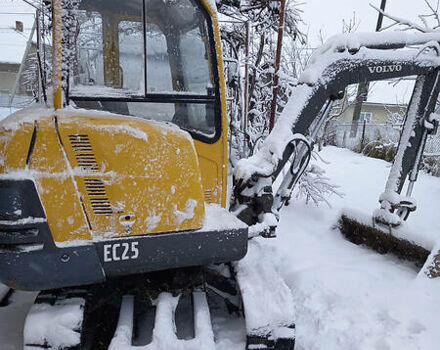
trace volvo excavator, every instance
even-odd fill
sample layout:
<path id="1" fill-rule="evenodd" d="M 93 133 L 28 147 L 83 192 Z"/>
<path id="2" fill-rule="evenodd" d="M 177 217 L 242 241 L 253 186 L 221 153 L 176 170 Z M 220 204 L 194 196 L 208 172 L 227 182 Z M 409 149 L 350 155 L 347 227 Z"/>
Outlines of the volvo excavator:
<path id="1" fill-rule="evenodd" d="M 0 121 L 0 282 L 12 289 L 2 293 L 4 306 L 15 290 L 40 291 L 23 326 L 25 350 L 105 350 L 214 349 L 223 336 L 220 324 L 230 324 L 244 319 L 247 349 L 293 349 L 295 344 L 295 309 L 291 291 L 276 268 L 264 239 L 275 237 L 281 208 L 288 203 L 294 188 L 309 164 L 313 144 L 333 105 L 348 84 L 410 76 L 418 77 L 391 174 L 372 228 L 373 232 L 394 237 L 390 229 L 400 225 L 416 207 L 410 196 L 400 196 L 406 177 L 414 187 L 427 135 L 437 128 L 439 119 L 434 112 L 439 90 L 439 34 L 382 33 L 336 37 L 315 53 L 272 132 L 254 156 L 240 161 L 235 168 L 232 201 L 227 211 L 227 132 L 226 99 L 221 47 L 214 1 L 202 0 L 77 0 L 52 0 L 52 97 L 46 106 L 26 108 Z M 439 276 L 439 254 L 433 251 L 424 271 L 431 277 Z M 358 238 L 360 224 L 345 216 L 340 226 Z"/>

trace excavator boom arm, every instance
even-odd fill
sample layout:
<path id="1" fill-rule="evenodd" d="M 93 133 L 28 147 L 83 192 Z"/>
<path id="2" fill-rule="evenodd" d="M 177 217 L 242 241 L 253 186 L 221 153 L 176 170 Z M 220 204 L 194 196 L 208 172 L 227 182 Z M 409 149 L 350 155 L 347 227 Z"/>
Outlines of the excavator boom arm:
<path id="1" fill-rule="evenodd" d="M 438 46 L 440 34 L 412 34 L 376 33 L 374 34 L 355 34 L 336 37 L 312 56 L 310 65 L 301 76 L 299 83 L 293 91 L 292 96 L 274 128 L 259 151 L 249 158 L 240 161 L 235 170 L 234 177 L 235 183 L 233 208 L 238 217 L 249 225 L 264 224 L 260 229 L 273 232 L 275 228 L 273 216 L 278 217 L 279 205 L 273 205 L 274 196 L 269 187 L 283 174 L 282 170 L 291 164 L 296 156 L 306 156 L 309 152 L 298 152 L 299 135 L 314 134 L 310 129 L 314 122 L 324 113 L 329 113 L 329 108 L 323 108 L 325 103 L 339 98 L 348 85 L 356 83 L 395 79 L 412 76 L 418 77 L 415 89 L 409 108 L 399 147 L 402 157 L 397 157 L 389 181 L 395 183 L 394 190 L 399 193 L 408 174 L 413 170 L 423 144 L 425 125 L 422 120 L 427 120 L 434 110 L 440 86 L 438 80 L 440 61 Z M 303 172 L 298 172 L 287 182 L 291 187 L 296 183 Z M 323 125 L 317 121 L 316 126 Z"/>

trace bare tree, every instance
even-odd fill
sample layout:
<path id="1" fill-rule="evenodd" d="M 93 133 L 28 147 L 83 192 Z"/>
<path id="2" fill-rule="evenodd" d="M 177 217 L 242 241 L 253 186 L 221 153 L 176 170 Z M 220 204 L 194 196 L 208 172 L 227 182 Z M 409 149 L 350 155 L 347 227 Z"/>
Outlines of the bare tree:
<path id="1" fill-rule="evenodd" d="M 242 69 L 247 68 L 247 80 L 242 73 L 238 80 L 234 74 L 227 74 L 233 80 L 232 85 L 237 90 L 234 94 L 234 104 L 229 105 L 233 111 L 229 113 L 231 120 L 230 125 L 232 153 L 236 155 L 232 161 L 233 165 L 237 159 L 250 155 L 258 145 L 267 135 L 270 110 L 272 98 L 276 34 L 278 30 L 280 11 L 279 2 L 266 0 L 219 0 L 217 4 L 219 12 L 231 19 L 221 24 L 221 33 L 225 55 L 238 62 Z M 294 0 L 290 0 L 286 8 L 285 17 L 285 39 L 288 43 L 305 41 L 304 36 L 298 28 L 301 18 L 298 3 Z M 286 66 L 282 65 L 279 76 L 278 110 L 282 109 L 286 101 L 290 86 L 294 83 L 294 71 L 285 70 Z M 231 81 L 227 81 L 228 85 L 231 86 Z"/>

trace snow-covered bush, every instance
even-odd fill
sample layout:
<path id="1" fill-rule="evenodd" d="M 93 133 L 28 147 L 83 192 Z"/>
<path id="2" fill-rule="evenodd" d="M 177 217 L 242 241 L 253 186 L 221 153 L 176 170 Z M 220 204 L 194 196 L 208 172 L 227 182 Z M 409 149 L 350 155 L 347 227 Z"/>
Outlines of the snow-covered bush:
<path id="1" fill-rule="evenodd" d="M 428 157 L 423 157 L 422 164 L 422 169 L 424 169 L 427 173 L 432 175 L 435 176 L 440 177 L 440 159 L 439 157 L 427 156 Z"/>
<path id="2" fill-rule="evenodd" d="M 325 174 L 325 170 L 317 164 L 319 161 L 323 163 L 328 164 L 317 152 L 312 152 L 312 162 L 308 167 L 306 171 L 299 181 L 297 187 L 295 194 L 295 198 L 304 198 L 307 204 L 311 202 L 318 206 L 322 203 L 324 203 L 331 207 L 330 203 L 327 199 L 332 195 L 336 195 L 342 197 L 342 193 L 338 191 L 339 186 L 332 184 L 329 178 Z"/>
<path id="3" fill-rule="evenodd" d="M 381 159 L 389 162 L 393 161 L 396 153 L 397 147 L 397 143 L 393 142 L 389 142 L 382 140 L 377 140 L 368 143 L 363 149 L 362 153 L 367 156 L 373 158 Z"/>

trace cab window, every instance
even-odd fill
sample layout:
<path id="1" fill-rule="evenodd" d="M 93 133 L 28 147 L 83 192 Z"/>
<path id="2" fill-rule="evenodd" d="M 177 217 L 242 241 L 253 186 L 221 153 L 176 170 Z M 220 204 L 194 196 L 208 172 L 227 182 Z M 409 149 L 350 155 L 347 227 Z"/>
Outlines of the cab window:
<path id="1" fill-rule="evenodd" d="M 79 107 L 93 109 L 98 109 L 145 118 L 172 122 L 191 132 L 196 134 L 196 138 L 212 138 L 219 133 L 219 104 L 218 88 L 215 84 L 216 64 L 212 49 L 212 36 L 208 22 L 209 18 L 194 0 L 165 1 L 161 0 L 83 0 L 67 15 L 71 18 L 67 23 L 76 23 L 65 29 L 69 32 L 69 49 L 70 55 L 67 59 L 69 87 L 68 91 L 69 99 Z"/>

